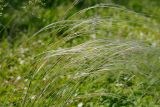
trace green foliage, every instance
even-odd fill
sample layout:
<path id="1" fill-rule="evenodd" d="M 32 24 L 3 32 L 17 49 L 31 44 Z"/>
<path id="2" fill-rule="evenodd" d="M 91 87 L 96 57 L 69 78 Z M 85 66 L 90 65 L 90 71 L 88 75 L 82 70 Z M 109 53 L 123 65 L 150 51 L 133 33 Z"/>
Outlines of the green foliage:
<path id="1" fill-rule="evenodd" d="M 159 12 L 159 0 L 147 0 L 140 2 L 136 0 L 56 0 L 7 0 L 6 1 L 2 1 L 0 7 L 2 15 L 0 17 L 0 106 L 5 107 L 11 106 L 16 107 L 47 107 L 51 106 L 56 107 L 62 106 L 77 107 L 146 107 L 158 107 L 160 104 L 159 95 L 160 97 L 160 77 L 159 73 L 160 67 L 160 28 L 159 23 L 160 19 Z"/>

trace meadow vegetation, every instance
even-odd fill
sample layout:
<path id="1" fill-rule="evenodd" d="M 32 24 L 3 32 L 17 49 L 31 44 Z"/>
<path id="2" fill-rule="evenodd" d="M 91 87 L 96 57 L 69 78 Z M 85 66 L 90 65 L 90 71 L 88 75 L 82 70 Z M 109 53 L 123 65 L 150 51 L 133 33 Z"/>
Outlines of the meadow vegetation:
<path id="1" fill-rule="evenodd" d="M 0 3 L 0 106 L 3 107 L 160 107 L 160 101 L 160 33 L 160 0 L 144 0 L 140 2 L 139 0 L 1 0 Z"/>

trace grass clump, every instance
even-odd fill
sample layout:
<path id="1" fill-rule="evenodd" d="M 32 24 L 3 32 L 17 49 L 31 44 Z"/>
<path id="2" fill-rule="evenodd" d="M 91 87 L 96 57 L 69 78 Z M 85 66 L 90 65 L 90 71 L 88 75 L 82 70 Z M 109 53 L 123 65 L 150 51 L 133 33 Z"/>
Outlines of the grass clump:
<path id="1" fill-rule="evenodd" d="M 71 4 L 70 1 L 63 2 L 66 6 L 62 8 L 61 1 L 57 1 L 57 7 L 53 10 L 63 12 L 48 21 L 44 20 L 40 24 L 34 23 L 28 23 L 33 17 L 31 16 L 37 16 L 39 21 L 48 17 L 52 17 L 52 5 L 46 4 L 47 7 L 43 6 L 44 1 L 36 1 L 38 2 L 29 1 L 30 5 L 26 7 L 26 9 L 22 10 L 20 15 L 17 19 L 13 18 L 18 14 L 13 15 L 8 23 L 1 28 L 0 33 L 2 34 L 0 46 L 0 63 L 0 106 L 31 107 L 42 107 L 46 106 L 61 107 L 65 106 L 72 107 L 121 107 L 158 107 L 160 104 L 159 96 L 160 92 L 160 78 L 159 73 L 160 65 L 159 32 L 160 33 L 158 19 L 143 12 L 144 10 L 137 12 L 139 10 L 134 11 L 134 7 L 128 9 L 129 3 L 133 4 L 133 1 L 122 3 L 114 4 L 116 1 L 105 3 L 96 4 L 83 9 L 77 10 L 84 7 L 91 2 L 91 4 L 97 2 L 88 0 L 87 2 L 75 1 Z M 2 18 L 4 24 L 6 21 L 9 16 L 7 15 Z M 12 39 L 12 32 L 20 38 Z M 34 13 L 28 13 L 28 11 L 34 9 Z M 26 14 L 24 20 L 20 19 L 24 14 Z M 64 16 L 59 20 L 58 20 L 61 15 Z M 13 30 L 14 26 L 13 26 L 15 22 L 15 30 Z M 16 23 L 18 19 L 20 23 Z M 47 2 L 52 4 L 52 1 Z M 20 11 L 18 6 L 17 9 Z M 26 2 L 21 2 L 22 4 Z M 67 7 L 67 12 L 65 11 Z"/>
<path id="2" fill-rule="evenodd" d="M 87 43 L 81 44 L 77 46 L 65 49 L 52 50 L 47 52 L 38 58 L 38 62 L 36 70 L 30 70 L 32 75 L 29 83 L 28 90 L 25 96 L 24 101 L 24 105 L 31 106 L 41 105 L 44 106 L 75 106 L 82 102 L 86 106 L 96 105 L 97 106 L 141 106 L 147 103 L 151 106 L 158 104 L 156 101 L 158 101 L 157 95 L 159 88 L 159 77 L 157 74 L 159 60 L 155 61 L 152 68 L 146 68 L 146 66 L 152 66 L 151 60 L 157 57 L 158 54 L 151 56 L 152 52 L 148 47 L 133 41 L 128 42 L 124 41 L 109 40 L 99 39 L 100 40 L 88 41 Z M 149 98 L 151 102 L 147 102 L 148 98 Z M 142 53 L 145 51 L 147 53 Z M 32 99 L 33 95 L 35 97 Z M 141 58 L 141 61 L 138 59 Z"/>

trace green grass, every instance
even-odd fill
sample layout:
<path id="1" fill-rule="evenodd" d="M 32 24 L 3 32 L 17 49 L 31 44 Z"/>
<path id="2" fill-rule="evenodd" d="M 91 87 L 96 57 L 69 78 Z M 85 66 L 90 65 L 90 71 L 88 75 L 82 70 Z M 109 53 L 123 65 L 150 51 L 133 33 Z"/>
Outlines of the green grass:
<path id="1" fill-rule="evenodd" d="M 159 73 L 160 67 L 160 35 L 159 16 L 155 17 L 153 15 L 158 14 L 159 7 L 157 6 L 159 2 L 155 0 L 151 2 L 147 0 L 141 4 L 136 0 L 130 0 L 124 3 L 119 0 L 117 2 L 113 1 L 105 1 L 108 3 L 102 3 L 98 4 L 98 1 L 86 0 L 85 2 L 81 2 L 78 4 L 69 1 L 63 2 L 59 1 L 55 1 L 56 5 L 52 7 L 50 3 L 42 6 L 43 2 L 30 2 L 26 6 L 26 1 L 16 5 L 17 2 L 10 2 L 11 6 L 4 9 L 2 16 L 2 27 L 0 26 L 1 41 L 0 46 L 0 106 L 5 107 L 54 107 L 136 107 L 160 107 L 160 102 L 159 98 L 160 94 L 160 77 Z M 15 10 L 11 11 L 11 7 L 14 6 L 15 4 Z M 147 3 L 153 4 L 147 8 Z M 55 12 L 59 12 L 56 14 L 51 14 Z M 23 10 L 20 9 L 22 4 Z M 157 9 L 157 13 L 153 10 Z M 96 5 L 91 6 L 92 3 Z"/>

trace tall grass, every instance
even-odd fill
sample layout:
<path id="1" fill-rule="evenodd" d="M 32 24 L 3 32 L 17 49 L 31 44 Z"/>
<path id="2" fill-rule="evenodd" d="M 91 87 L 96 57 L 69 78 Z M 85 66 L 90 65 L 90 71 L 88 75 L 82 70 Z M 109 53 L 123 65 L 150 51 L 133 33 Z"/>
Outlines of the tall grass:
<path id="1" fill-rule="evenodd" d="M 155 94 L 159 94 L 159 76 L 156 76 L 159 63 L 159 60 L 155 60 L 153 64 L 149 61 L 160 55 L 156 54 L 153 56 L 149 56 L 152 54 L 153 50 L 157 51 L 157 49 L 153 48 L 146 44 L 140 42 L 146 42 L 148 38 L 146 34 L 142 39 L 139 35 L 136 36 L 133 32 L 136 31 L 136 26 L 141 27 L 142 28 L 137 30 L 140 31 L 144 28 L 157 31 L 156 29 L 152 29 L 150 25 L 156 27 L 149 18 L 138 14 L 138 13 L 116 6 L 112 7 L 116 7 L 116 10 L 112 9 L 106 12 L 117 12 L 117 10 L 119 15 L 124 15 L 124 19 L 120 19 L 114 16 L 105 16 L 107 17 L 98 16 L 91 18 L 87 18 L 79 19 L 75 20 L 71 18 L 70 20 L 64 20 L 50 24 L 43 28 L 33 35 L 32 39 L 33 38 L 38 35 L 47 35 L 51 34 L 55 35 L 60 36 L 58 40 L 53 43 L 47 44 L 47 49 L 35 57 L 36 65 L 29 73 L 30 80 L 28 84 L 27 90 L 23 98 L 22 106 L 74 106 L 78 105 L 91 106 L 140 106 L 146 105 L 146 103 L 150 106 L 156 106 L 159 102 L 158 98 Z M 132 30 L 125 31 L 121 33 L 133 33 L 130 36 L 126 34 L 127 39 L 123 40 L 125 36 L 117 37 L 120 35 L 115 35 L 116 30 L 121 30 L 121 26 L 126 24 L 128 26 L 133 26 Z M 84 9 L 71 16 L 72 17 L 78 14 L 78 16 L 82 13 L 88 11 L 86 10 L 94 9 L 98 7 L 108 7 L 109 9 L 113 5 L 104 4 L 100 4 L 95 6 Z M 109 34 L 104 31 L 106 31 L 114 34 L 110 37 L 106 36 Z M 147 68 L 150 66 L 155 66 L 152 68 Z M 131 40 L 132 37 L 136 40 Z M 129 20 L 125 19 L 127 16 Z M 155 33 L 155 39 L 157 36 Z M 149 31 L 150 33 L 153 31 Z"/>
<path id="2" fill-rule="evenodd" d="M 138 106 L 142 107 L 144 106 L 157 107 L 160 103 L 159 97 L 160 95 L 160 78 L 159 73 L 160 65 L 159 42 L 159 26 L 156 21 L 147 16 L 114 4 L 98 4 L 84 9 L 83 9 L 69 16 L 62 18 L 62 20 L 52 23 L 42 28 L 29 38 L 23 37 L 21 46 L 29 48 L 29 51 L 24 51 L 25 54 L 33 54 L 27 67 L 21 76 L 23 78 L 18 77 L 13 83 L 20 85 L 15 85 L 20 88 L 19 95 L 16 97 L 13 96 L 18 92 L 8 92 L 7 97 L 12 96 L 16 99 L 10 102 L 3 98 L 5 104 L 0 104 L 4 106 L 40 107 L 67 107 L 65 106 L 73 107 L 77 106 L 80 107 L 85 106 L 98 107 L 105 106 L 103 107 Z M 17 81 L 22 80 L 21 82 Z"/>

